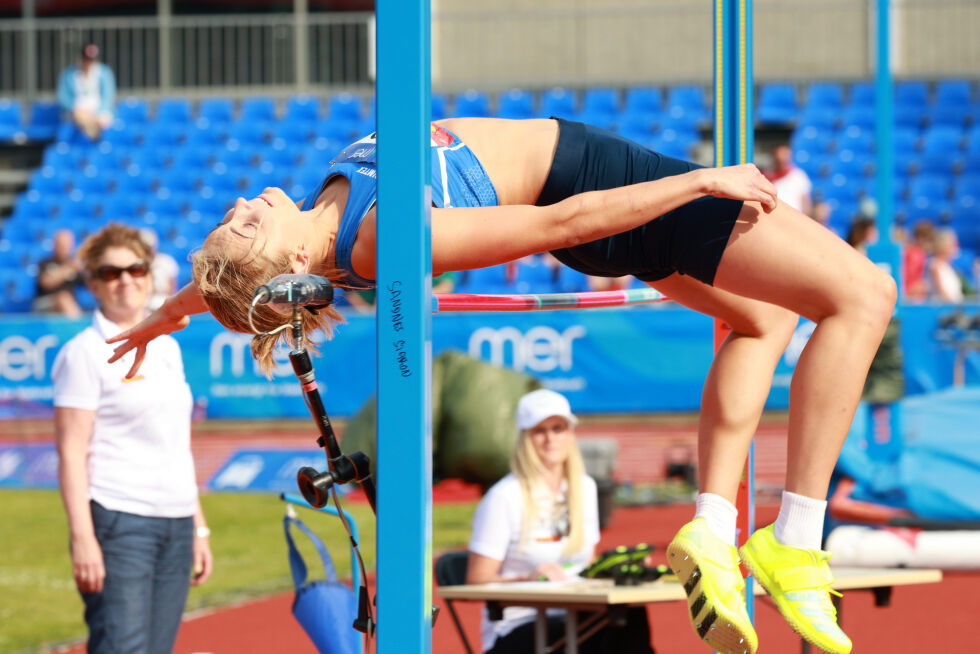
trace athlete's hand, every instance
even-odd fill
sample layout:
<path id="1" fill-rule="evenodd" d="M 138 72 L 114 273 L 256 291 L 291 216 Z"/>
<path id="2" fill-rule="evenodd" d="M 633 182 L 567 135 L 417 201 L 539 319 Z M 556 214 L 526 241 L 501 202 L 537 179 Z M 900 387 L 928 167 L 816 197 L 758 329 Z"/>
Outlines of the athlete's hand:
<path id="1" fill-rule="evenodd" d="M 703 193 L 716 197 L 747 201 L 753 201 L 761 203 L 763 210 L 768 213 L 774 210 L 777 204 L 777 192 L 775 187 L 759 170 L 753 163 L 719 168 L 705 168 L 694 171 L 700 175 L 699 182 Z"/>
<path id="2" fill-rule="evenodd" d="M 147 344 L 158 336 L 169 334 L 184 328 L 189 322 L 189 317 L 185 315 L 176 315 L 166 312 L 162 306 L 134 327 L 106 340 L 106 343 L 119 343 L 108 362 L 113 363 L 131 350 L 136 349 L 136 357 L 130 369 L 126 375 L 127 380 L 135 376 L 145 357 Z"/>
<path id="3" fill-rule="evenodd" d="M 530 576 L 532 580 L 538 580 L 559 581 L 565 580 L 566 576 L 564 570 L 561 565 L 556 562 L 544 562 L 538 566 Z"/>

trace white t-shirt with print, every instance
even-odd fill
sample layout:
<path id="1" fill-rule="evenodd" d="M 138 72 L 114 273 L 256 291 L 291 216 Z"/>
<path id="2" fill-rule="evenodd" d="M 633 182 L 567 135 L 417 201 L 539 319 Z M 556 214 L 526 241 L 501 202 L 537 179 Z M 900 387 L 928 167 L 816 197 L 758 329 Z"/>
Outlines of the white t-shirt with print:
<path id="1" fill-rule="evenodd" d="M 584 540 L 582 549 L 567 557 L 564 553 L 568 529 L 568 516 L 565 481 L 557 498 L 545 487 L 536 490 L 532 495 L 539 512 L 526 542 L 521 544 L 524 506 L 520 483 L 514 474 L 508 474 L 489 489 L 478 505 L 474 516 L 469 551 L 502 562 L 499 575 L 505 578 L 518 578 L 530 574 L 543 562 L 556 562 L 560 565 L 567 565 L 566 575 L 576 575 L 589 564 L 599 537 L 597 488 L 594 480 L 585 474 L 582 479 L 584 526 Z M 489 650 L 497 638 L 534 619 L 536 610 L 526 607 L 506 607 L 500 621 L 490 621 L 484 608 L 482 627 L 482 645 L 484 651 Z M 549 615 L 562 615 L 562 610 L 549 610 Z"/>
<path id="2" fill-rule="evenodd" d="M 111 364 L 107 363 L 115 346 L 106 344 L 104 340 L 122 331 L 97 310 L 93 324 L 72 339 L 59 351 L 52 369 L 55 406 L 95 411 L 95 418 L 88 454 L 89 497 L 108 509 L 152 517 L 189 517 L 196 512 L 197 490 L 190 440 L 192 396 L 185 377 L 178 343 L 170 336 L 159 337 L 148 344 L 145 358 L 135 378 L 127 382 L 124 378 L 135 357 L 135 351 L 130 351 L 121 359 Z"/>

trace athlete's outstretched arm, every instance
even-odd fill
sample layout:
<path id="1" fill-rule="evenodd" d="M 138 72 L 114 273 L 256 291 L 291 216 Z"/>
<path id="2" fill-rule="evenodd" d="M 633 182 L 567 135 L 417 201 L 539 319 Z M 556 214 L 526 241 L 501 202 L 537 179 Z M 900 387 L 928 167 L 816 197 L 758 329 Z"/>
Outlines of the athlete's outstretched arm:
<path id="1" fill-rule="evenodd" d="M 107 339 L 107 343 L 122 342 L 115 350 L 108 363 L 116 361 L 133 348 L 137 349 L 135 361 L 125 377 L 130 378 L 136 374 L 145 356 L 147 343 L 159 336 L 177 331 L 185 327 L 189 322 L 189 315 L 206 312 L 207 308 L 195 282 L 191 282 L 165 301 L 161 306 L 137 325 L 111 338 Z"/>
<path id="2" fill-rule="evenodd" d="M 508 262 L 534 253 L 575 246 L 636 228 L 686 203 L 707 195 L 734 199 L 760 202 L 767 212 L 776 208 L 776 189 L 753 164 L 739 166 L 699 169 L 680 175 L 608 190 L 582 193 L 550 206 L 540 207 L 520 205 L 432 210 L 432 237 L 433 273 L 478 268 Z"/>

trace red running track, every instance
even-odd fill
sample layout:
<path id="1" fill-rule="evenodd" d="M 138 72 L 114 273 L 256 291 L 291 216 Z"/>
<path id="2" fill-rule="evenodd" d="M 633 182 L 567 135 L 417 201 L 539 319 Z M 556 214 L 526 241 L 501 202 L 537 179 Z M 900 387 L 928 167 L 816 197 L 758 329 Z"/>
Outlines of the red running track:
<path id="1" fill-rule="evenodd" d="M 975 607 L 980 599 L 980 572 L 946 574 L 943 583 L 895 588 L 890 608 L 875 608 L 870 592 L 847 592 L 843 603 L 842 625 L 854 642 L 854 652 L 869 654 L 899 653 L 974 652 Z M 175 652 L 181 654 L 212 652 L 216 654 L 273 654 L 278 653 L 317 654 L 290 613 L 292 593 L 284 593 L 238 606 L 188 617 L 183 624 Z M 676 529 L 693 514 L 693 505 L 617 508 L 598 546 L 603 549 L 620 544 L 631 544 L 644 541 L 655 544 L 657 562 L 663 562 L 663 551 Z M 654 646 L 658 654 L 696 654 L 710 651 L 695 636 L 686 618 L 686 605 L 679 601 L 648 606 Z M 756 606 L 756 621 L 761 653 L 788 654 L 800 651 L 799 639 L 784 622 L 768 599 L 760 599 Z M 448 611 L 443 611 L 433 631 L 433 652 L 437 654 L 460 654 L 464 652 Z M 479 644 L 480 606 L 472 603 L 455 604 L 471 643 Z M 776 506 L 759 507 L 760 524 L 775 519 Z M 70 653 L 81 654 L 85 649 L 75 646 Z M 444 606 L 436 590 L 434 603 Z"/>

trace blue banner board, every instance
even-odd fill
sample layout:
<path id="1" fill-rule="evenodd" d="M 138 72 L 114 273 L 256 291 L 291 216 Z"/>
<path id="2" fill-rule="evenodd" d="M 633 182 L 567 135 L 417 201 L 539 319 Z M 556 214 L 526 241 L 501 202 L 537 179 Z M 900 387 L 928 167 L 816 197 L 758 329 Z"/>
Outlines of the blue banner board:
<path id="1" fill-rule="evenodd" d="M 675 305 L 647 307 L 516 313 L 453 313 L 433 315 L 434 356 L 449 348 L 535 376 L 547 386 L 567 395 L 575 411 L 582 413 L 633 413 L 694 411 L 699 407 L 701 388 L 712 358 L 712 319 Z M 285 351 L 280 351 L 272 380 L 265 378 L 249 356 L 250 336 L 228 332 L 209 316 L 199 316 L 175 336 L 181 345 L 187 377 L 198 404 L 198 414 L 213 418 L 304 418 L 309 416 Z M 0 418 L 49 413 L 53 391 L 49 373 L 56 353 L 65 342 L 89 324 L 87 319 L 78 321 L 27 315 L 0 317 Z M 349 315 L 332 341 L 320 344 L 320 355 L 313 358 L 321 393 L 330 416 L 351 417 L 375 391 L 375 323 L 373 315 Z M 951 313 L 951 307 L 917 306 L 902 308 L 902 341 L 910 394 L 951 386 L 957 349 L 936 337 L 937 318 Z M 788 406 L 790 375 L 814 325 L 802 320 L 777 369 L 767 407 L 780 410 Z M 976 349 L 963 353 L 961 366 L 967 384 L 980 383 L 980 354 Z"/>

